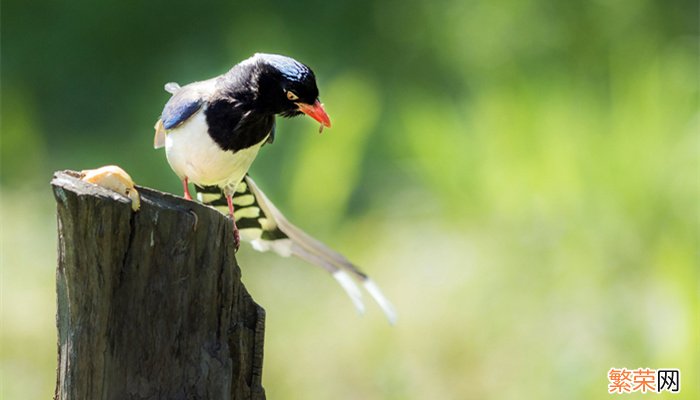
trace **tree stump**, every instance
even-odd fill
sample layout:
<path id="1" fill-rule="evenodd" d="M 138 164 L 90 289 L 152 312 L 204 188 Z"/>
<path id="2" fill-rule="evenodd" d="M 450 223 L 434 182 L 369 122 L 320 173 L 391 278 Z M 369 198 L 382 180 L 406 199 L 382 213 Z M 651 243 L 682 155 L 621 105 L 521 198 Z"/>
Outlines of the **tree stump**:
<path id="1" fill-rule="evenodd" d="M 139 186 L 141 209 L 134 213 L 127 198 L 101 187 L 79 180 L 76 172 L 56 172 L 51 183 L 57 203 L 59 243 L 58 247 L 57 292 L 58 361 L 55 400 L 110 399 L 265 399 L 261 381 L 265 311 L 253 301 L 240 280 L 241 273 L 235 259 L 231 221 L 213 209 L 170 195 Z"/>

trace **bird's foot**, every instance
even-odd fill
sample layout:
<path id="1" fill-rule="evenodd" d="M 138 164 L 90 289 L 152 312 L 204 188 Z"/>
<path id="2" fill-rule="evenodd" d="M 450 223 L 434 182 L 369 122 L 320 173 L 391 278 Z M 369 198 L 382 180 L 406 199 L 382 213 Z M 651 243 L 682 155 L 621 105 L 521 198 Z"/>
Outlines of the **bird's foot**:
<path id="1" fill-rule="evenodd" d="M 188 182 L 188 178 L 186 177 L 185 177 L 182 182 L 183 184 L 184 194 L 184 198 L 187 200 L 193 200 L 192 196 L 190 195 Z"/>
<path id="2" fill-rule="evenodd" d="M 232 194 L 225 194 L 229 210 L 229 217 L 231 218 L 233 225 L 234 241 L 235 251 L 237 252 L 239 248 L 240 244 L 240 236 L 239 231 L 236 225 L 234 210 L 234 206 L 232 200 Z"/>
<path id="3" fill-rule="evenodd" d="M 239 249 L 240 245 L 240 234 L 238 228 L 236 227 L 235 220 L 234 223 L 234 232 L 233 230 L 234 238 L 234 245 L 236 253 Z"/>

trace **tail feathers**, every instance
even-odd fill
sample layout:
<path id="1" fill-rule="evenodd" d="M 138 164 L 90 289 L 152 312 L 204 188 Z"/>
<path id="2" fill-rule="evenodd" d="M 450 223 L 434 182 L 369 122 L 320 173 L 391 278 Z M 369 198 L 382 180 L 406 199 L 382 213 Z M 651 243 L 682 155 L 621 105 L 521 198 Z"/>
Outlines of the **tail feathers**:
<path id="1" fill-rule="evenodd" d="M 310 263 L 321 267 L 327 270 L 336 280 L 348 295 L 360 314 L 364 314 L 365 310 L 365 306 L 362 297 L 362 293 L 359 287 L 348 273 L 315 254 L 308 251 L 294 242 L 291 246 L 291 253 L 296 256 Z"/>
<path id="2" fill-rule="evenodd" d="M 276 227 L 288 237 L 294 243 L 308 252 L 314 254 L 328 263 L 342 269 L 346 270 L 354 275 L 360 280 L 364 280 L 368 277 L 343 256 L 331 249 L 321 242 L 306 233 L 288 221 L 282 214 L 270 201 L 249 176 L 244 179 L 247 181 L 251 190 L 265 214 L 275 222 Z"/>
<path id="3" fill-rule="evenodd" d="M 397 314 L 393 306 L 383 294 L 379 288 L 374 281 L 367 277 L 363 284 L 365 288 L 372 297 L 377 303 L 383 311 L 392 325 L 396 323 L 397 318 Z"/>
<path id="4" fill-rule="evenodd" d="M 393 307 L 373 281 L 353 264 L 343 256 L 289 222 L 260 189 L 250 177 L 246 176 L 238 186 L 232 200 L 236 208 L 235 216 L 242 240 L 250 242 L 257 251 L 273 251 L 282 256 L 286 257 L 293 255 L 328 271 L 346 292 L 360 313 L 364 313 L 365 308 L 362 298 L 362 292 L 357 283 L 361 283 L 365 289 L 385 313 L 390 323 L 395 324 L 396 314 Z M 199 200 L 215 207 L 227 215 L 226 201 L 219 187 L 196 187 Z"/>
<path id="5" fill-rule="evenodd" d="M 346 292 L 353 302 L 355 306 L 360 314 L 364 314 L 365 310 L 364 304 L 362 300 L 362 293 L 360 289 L 348 273 L 342 270 L 337 270 L 331 274 Z"/>

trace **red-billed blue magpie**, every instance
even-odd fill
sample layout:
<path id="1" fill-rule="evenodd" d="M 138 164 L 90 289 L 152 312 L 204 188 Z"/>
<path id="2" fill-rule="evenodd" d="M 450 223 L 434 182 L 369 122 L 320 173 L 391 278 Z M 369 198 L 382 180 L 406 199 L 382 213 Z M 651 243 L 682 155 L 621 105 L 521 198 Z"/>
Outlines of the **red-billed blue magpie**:
<path id="1" fill-rule="evenodd" d="M 353 279 L 357 279 L 377 302 L 393 324 L 396 317 L 394 310 L 374 282 L 344 257 L 291 224 L 260 190 L 247 173 L 260 148 L 274 139 L 276 115 L 290 117 L 306 114 L 326 127 L 330 127 L 330 120 L 321 103 L 314 73 L 308 66 L 286 56 L 258 53 L 236 65 L 222 76 L 181 86 L 175 83 L 167 83 L 164 89 L 172 94 L 155 126 L 154 148 L 165 147 L 168 162 L 183 184 L 185 199 L 191 199 L 187 182 L 194 183 L 199 201 L 215 207 L 232 218 L 237 249 L 240 239 L 250 242 L 257 251 L 273 251 L 285 257 L 294 255 L 327 270 L 340 283 L 360 312 L 364 311 L 360 290 Z"/>

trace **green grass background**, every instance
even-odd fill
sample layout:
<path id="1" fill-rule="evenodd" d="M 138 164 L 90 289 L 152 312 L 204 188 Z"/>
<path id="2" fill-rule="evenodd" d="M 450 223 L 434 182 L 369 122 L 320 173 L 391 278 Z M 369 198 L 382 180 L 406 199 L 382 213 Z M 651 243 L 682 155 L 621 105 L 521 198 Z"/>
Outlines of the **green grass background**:
<path id="1" fill-rule="evenodd" d="M 238 255 L 247 288 L 268 313 L 263 383 L 270 399 L 540 399 L 643 398 L 639 395 L 607 395 L 607 371 L 612 367 L 680 368 L 681 394 L 648 397 L 693 399 L 700 397 L 698 236 L 699 210 L 698 3 L 690 1 L 425 1 L 170 2 L 80 1 L 65 2 L 6 0 L 2 5 L 1 247 L 0 394 L 1 399 L 51 399 L 55 378 L 56 345 L 54 275 L 56 261 L 55 206 L 48 183 L 53 170 L 119 164 L 140 184 L 180 194 L 180 186 L 161 151 L 152 150 L 152 127 L 168 97 L 161 86 L 170 80 L 185 83 L 214 76 L 257 51 L 288 54 L 314 67 L 333 127 L 320 135 L 309 119 L 278 120 L 277 140 L 262 150 L 250 173 L 292 221 L 346 254 L 376 280 L 399 311 L 399 323 L 391 328 L 374 305 L 361 318 L 334 281 L 320 270 L 298 261 L 255 252 L 245 245 Z"/>

